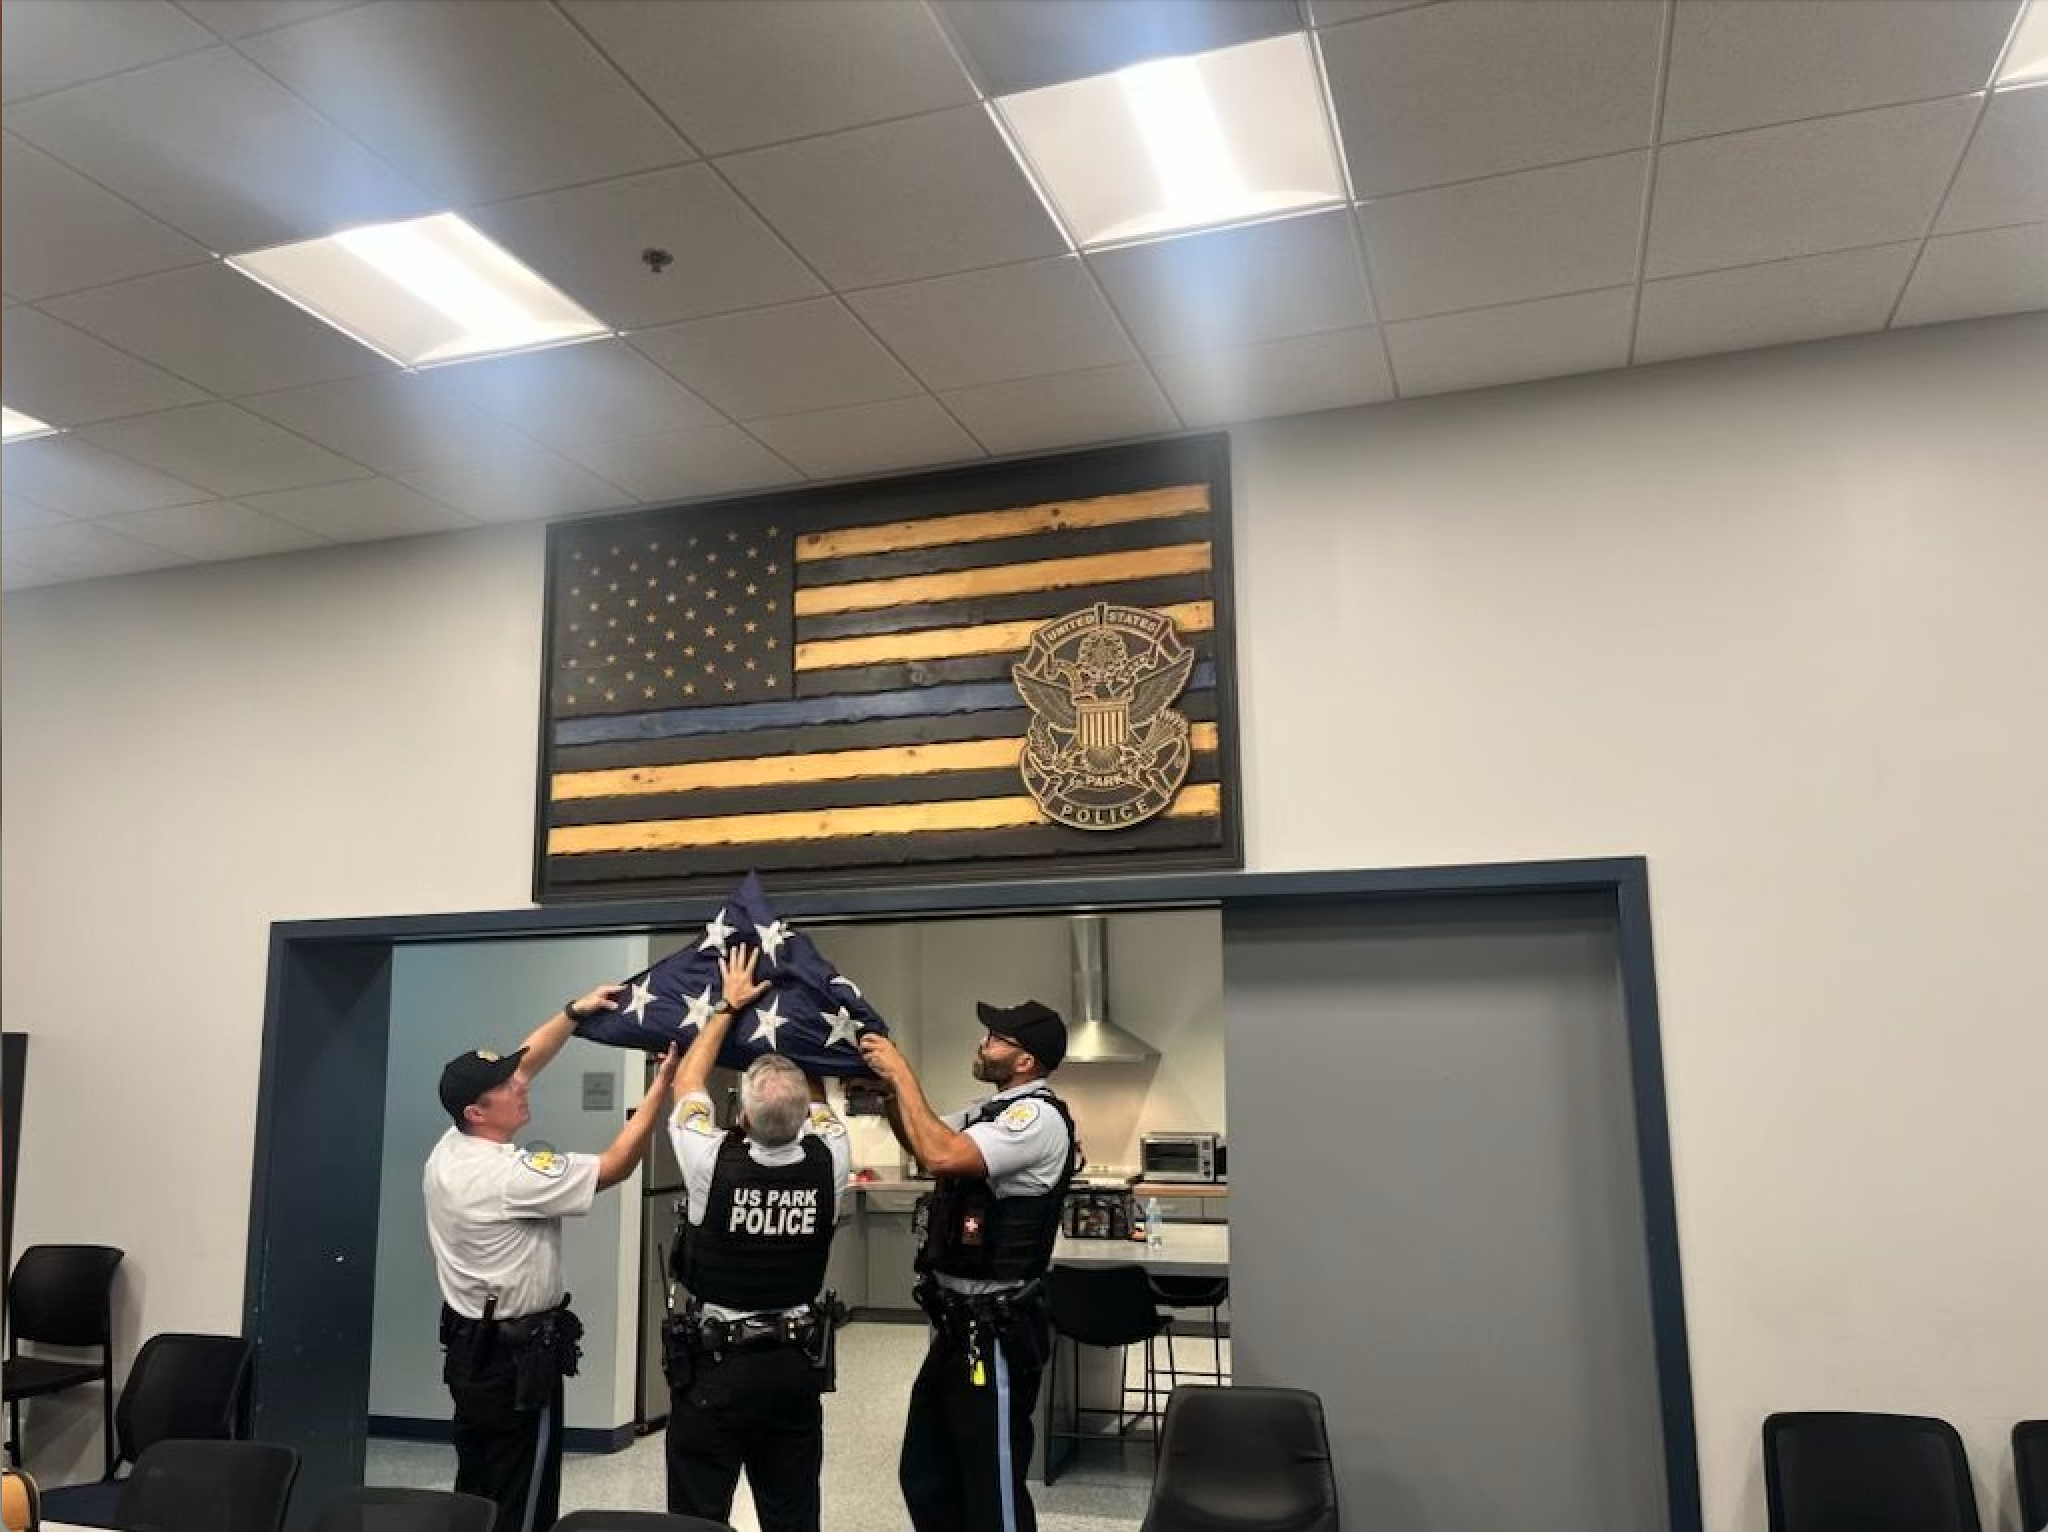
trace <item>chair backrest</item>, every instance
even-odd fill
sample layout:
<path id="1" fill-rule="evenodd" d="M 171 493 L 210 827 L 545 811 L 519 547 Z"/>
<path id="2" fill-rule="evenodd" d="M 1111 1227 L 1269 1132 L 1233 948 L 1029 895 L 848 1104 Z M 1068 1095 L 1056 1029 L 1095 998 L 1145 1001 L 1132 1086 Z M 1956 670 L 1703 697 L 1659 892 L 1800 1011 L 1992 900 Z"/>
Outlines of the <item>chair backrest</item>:
<path id="1" fill-rule="evenodd" d="M 590 1509 L 570 1513 L 556 1522 L 550 1532 L 736 1532 L 729 1524 L 681 1514 L 641 1511 Z"/>
<path id="2" fill-rule="evenodd" d="M 131 1476 L 123 1483 L 114 1523 L 125 1532 L 280 1532 L 298 1466 L 298 1454 L 292 1448 L 266 1443 L 238 1441 L 162 1440 L 141 1453 Z"/>
<path id="3" fill-rule="evenodd" d="M 1093 1268 L 1056 1266 L 1046 1276 L 1047 1309 L 1056 1332 L 1092 1346 L 1124 1346 L 1158 1333 L 1162 1325 L 1145 1269 L 1136 1265 Z"/>
<path id="4" fill-rule="evenodd" d="M 36 1245 L 23 1250 L 8 1281 L 8 1317 L 11 1355 L 21 1340 L 77 1348 L 108 1347 L 111 1337 L 111 1291 L 115 1272 L 125 1254 L 121 1249 L 96 1245 Z"/>
<path id="5" fill-rule="evenodd" d="M 1151 1498 L 1140 1532 L 1222 1532 L 1226 1528 L 1286 1529 L 1290 1532 L 1338 1532 L 1339 1510 L 1325 1419 L 1319 1396 L 1306 1390 L 1267 1387 L 1185 1385 L 1174 1390 L 1168 1401 Z"/>
<path id="6" fill-rule="evenodd" d="M 1770 1532 L 1828 1532 L 1850 1526 L 1861 1532 L 1982 1532 L 1964 1444 L 1951 1424 L 1931 1417 L 1851 1412 L 1783 1412 L 1769 1415 L 1762 1426 L 1766 1495 Z"/>
<path id="7" fill-rule="evenodd" d="M 119 1396 L 115 1417 L 121 1459 L 132 1462 L 157 1442 L 176 1439 L 227 1439 L 235 1435 L 237 1409 L 252 1355 L 251 1344 L 239 1336 L 168 1333 L 151 1336 L 140 1348 Z"/>
<path id="8" fill-rule="evenodd" d="M 2016 1482 L 2021 1513 L 2021 1532 L 2044 1532 L 2048 1527 L 2048 1419 L 2022 1420 L 2013 1427 L 2012 1440 Z"/>
<path id="9" fill-rule="evenodd" d="M 467 1493 L 429 1489 L 367 1487 L 347 1491 L 326 1505 L 315 1524 L 315 1532 L 491 1532 L 498 1510 L 493 1502 Z"/>

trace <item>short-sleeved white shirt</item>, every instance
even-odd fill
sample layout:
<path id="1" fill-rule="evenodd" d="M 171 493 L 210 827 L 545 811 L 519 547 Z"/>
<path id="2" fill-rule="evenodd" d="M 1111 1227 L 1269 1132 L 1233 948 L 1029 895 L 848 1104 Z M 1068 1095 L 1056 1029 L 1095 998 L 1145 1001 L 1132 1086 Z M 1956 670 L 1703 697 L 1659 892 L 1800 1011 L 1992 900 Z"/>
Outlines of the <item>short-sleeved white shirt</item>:
<path id="1" fill-rule="evenodd" d="M 491 1295 L 497 1296 L 494 1318 L 511 1319 L 542 1312 L 559 1304 L 564 1296 L 560 1218 L 588 1213 L 597 1192 L 599 1157 L 491 1141 L 467 1135 L 451 1126 L 438 1141 L 426 1162 L 423 1183 L 429 1236 L 444 1301 L 461 1316 L 480 1318 Z"/>
<path id="2" fill-rule="evenodd" d="M 709 1196 L 724 1131 L 717 1127 L 710 1096 L 702 1091 L 683 1094 L 670 1116 L 668 1130 L 687 1193 L 687 1221 L 700 1226 L 708 1210 Z M 804 1158 L 803 1136 L 816 1136 L 824 1142 L 831 1159 L 835 1222 L 850 1174 L 850 1140 L 843 1124 L 827 1103 L 813 1101 L 805 1127 L 795 1142 L 771 1147 L 747 1139 L 748 1157 L 765 1167 L 797 1163 Z M 731 1309 L 707 1304 L 704 1311 L 715 1318 L 729 1319 L 760 1311 Z"/>
<path id="3" fill-rule="evenodd" d="M 1040 1079 L 996 1093 L 944 1118 L 947 1126 L 970 1137 L 981 1153 L 992 1194 L 998 1198 L 1046 1194 L 1057 1187 L 1071 1151 L 1072 1140 L 1065 1120 L 1054 1106 L 1041 1099 L 1048 1087 Z M 968 1124 L 990 1102 L 1013 1102 L 991 1121 Z"/>

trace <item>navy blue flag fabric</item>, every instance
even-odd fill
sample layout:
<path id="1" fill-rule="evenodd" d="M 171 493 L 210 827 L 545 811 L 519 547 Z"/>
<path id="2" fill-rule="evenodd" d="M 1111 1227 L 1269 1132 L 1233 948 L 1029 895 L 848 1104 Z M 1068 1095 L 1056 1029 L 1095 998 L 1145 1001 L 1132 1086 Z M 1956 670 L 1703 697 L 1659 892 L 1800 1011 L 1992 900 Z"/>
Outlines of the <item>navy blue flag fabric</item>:
<path id="1" fill-rule="evenodd" d="M 782 1054 L 813 1075 L 871 1076 L 858 1051 L 857 1036 L 867 1029 L 887 1034 L 887 1025 L 852 981 L 839 973 L 811 940 L 775 914 L 756 875 L 751 873 L 694 941 L 627 981 L 617 1010 L 602 1013 L 577 1026 L 577 1035 L 605 1044 L 661 1052 L 673 1041 L 686 1049 L 723 995 L 719 960 L 730 947 L 742 945 L 758 950 L 755 978 L 769 982 L 771 989 L 733 1020 L 717 1062 L 740 1070 L 767 1051 Z"/>

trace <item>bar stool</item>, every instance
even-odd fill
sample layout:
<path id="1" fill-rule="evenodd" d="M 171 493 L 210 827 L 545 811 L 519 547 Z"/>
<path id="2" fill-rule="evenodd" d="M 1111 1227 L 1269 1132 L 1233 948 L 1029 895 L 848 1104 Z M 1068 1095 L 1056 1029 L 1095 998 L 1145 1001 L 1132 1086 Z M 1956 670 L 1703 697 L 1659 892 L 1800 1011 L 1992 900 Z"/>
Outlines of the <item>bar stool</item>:
<path id="1" fill-rule="evenodd" d="M 1183 1376 L 1224 1385 L 1231 1380 L 1222 1358 L 1220 1310 L 1230 1297 L 1228 1277 L 1147 1275 L 1155 1303 L 1174 1310 L 1207 1308 L 1210 1312 L 1210 1326 L 1212 1339 L 1213 1371 L 1181 1370 L 1174 1355 L 1173 1331 L 1167 1331 L 1168 1370 L 1177 1382 Z"/>
<path id="2" fill-rule="evenodd" d="M 1080 1428 L 1085 1415 L 1114 1415 L 1118 1438 L 1127 1437 L 1145 1420 L 1153 1422 L 1155 1440 L 1164 1395 L 1172 1390 L 1172 1371 L 1165 1394 L 1158 1388 L 1154 1342 L 1171 1328 L 1173 1318 L 1159 1313 L 1144 1268 L 1132 1265 L 1100 1268 L 1054 1267 L 1046 1277 L 1047 1307 L 1055 1338 L 1047 1386 L 1048 1403 L 1057 1411 L 1060 1339 L 1074 1342 L 1073 1431 L 1062 1431 L 1048 1425 L 1045 1458 L 1045 1483 L 1050 1486 L 1065 1466 L 1079 1456 L 1080 1443 L 1091 1435 Z M 1114 1408 L 1081 1405 L 1080 1346 L 1117 1350 L 1119 1391 Z M 1127 1348 L 1141 1342 L 1145 1349 L 1141 1407 L 1130 1412 L 1125 1409 L 1134 1388 L 1128 1383 Z M 1070 1440 L 1076 1444 L 1063 1460 L 1057 1457 L 1055 1443 Z"/>

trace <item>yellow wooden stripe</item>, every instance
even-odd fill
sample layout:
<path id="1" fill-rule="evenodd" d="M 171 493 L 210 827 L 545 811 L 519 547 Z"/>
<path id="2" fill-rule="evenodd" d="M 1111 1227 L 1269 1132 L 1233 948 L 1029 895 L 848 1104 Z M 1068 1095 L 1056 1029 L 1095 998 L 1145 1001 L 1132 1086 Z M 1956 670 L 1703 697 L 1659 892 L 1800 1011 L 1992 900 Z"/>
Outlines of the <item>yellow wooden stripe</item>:
<path id="1" fill-rule="evenodd" d="M 807 642 L 796 645 L 794 665 L 797 671 L 961 657 L 1014 651 L 1021 655 L 1045 619 L 1029 620 L 867 637 Z M 1209 631 L 1213 625 L 1213 603 L 1202 601 L 1150 609 L 1166 615 L 1182 633 Z"/>
<path id="2" fill-rule="evenodd" d="M 562 773 L 551 778 L 551 799 L 558 802 L 728 788 L 741 789 L 810 784 L 870 777 L 911 777 L 949 771 L 996 769 L 1015 766 L 1020 758 L 1023 738 L 1013 737 L 745 759 Z M 1218 728 L 1212 721 L 1191 724 L 1190 743 L 1194 752 L 1213 752 L 1218 746 Z"/>
<path id="3" fill-rule="evenodd" d="M 1033 798 L 1021 796 L 912 805 L 894 805 L 555 828 L 549 835 L 549 856 L 684 850 L 708 846 L 790 841 L 833 840 L 850 837 L 1029 827 L 1049 823 Z M 1185 785 L 1164 812 L 1166 817 L 1214 817 L 1220 813 L 1220 790 L 1217 784 Z"/>
<path id="4" fill-rule="evenodd" d="M 1097 584 L 1200 573 L 1211 568 L 1211 550 L 1207 543 L 1185 543 L 1117 553 L 1052 559 L 933 575 L 903 577 L 797 590 L 793 608 L 798 618 L 918 604 L 1075 588 Z"/>
<path id="5" fill-rule="evenodd" d="M 795 556 L 798 562 L 903 551 L 1201 513 L 1209 510 L 1207 485 L 1191 484 L 1081 501 L 1067 501 L 841 529 L 798 537 Z"/>

